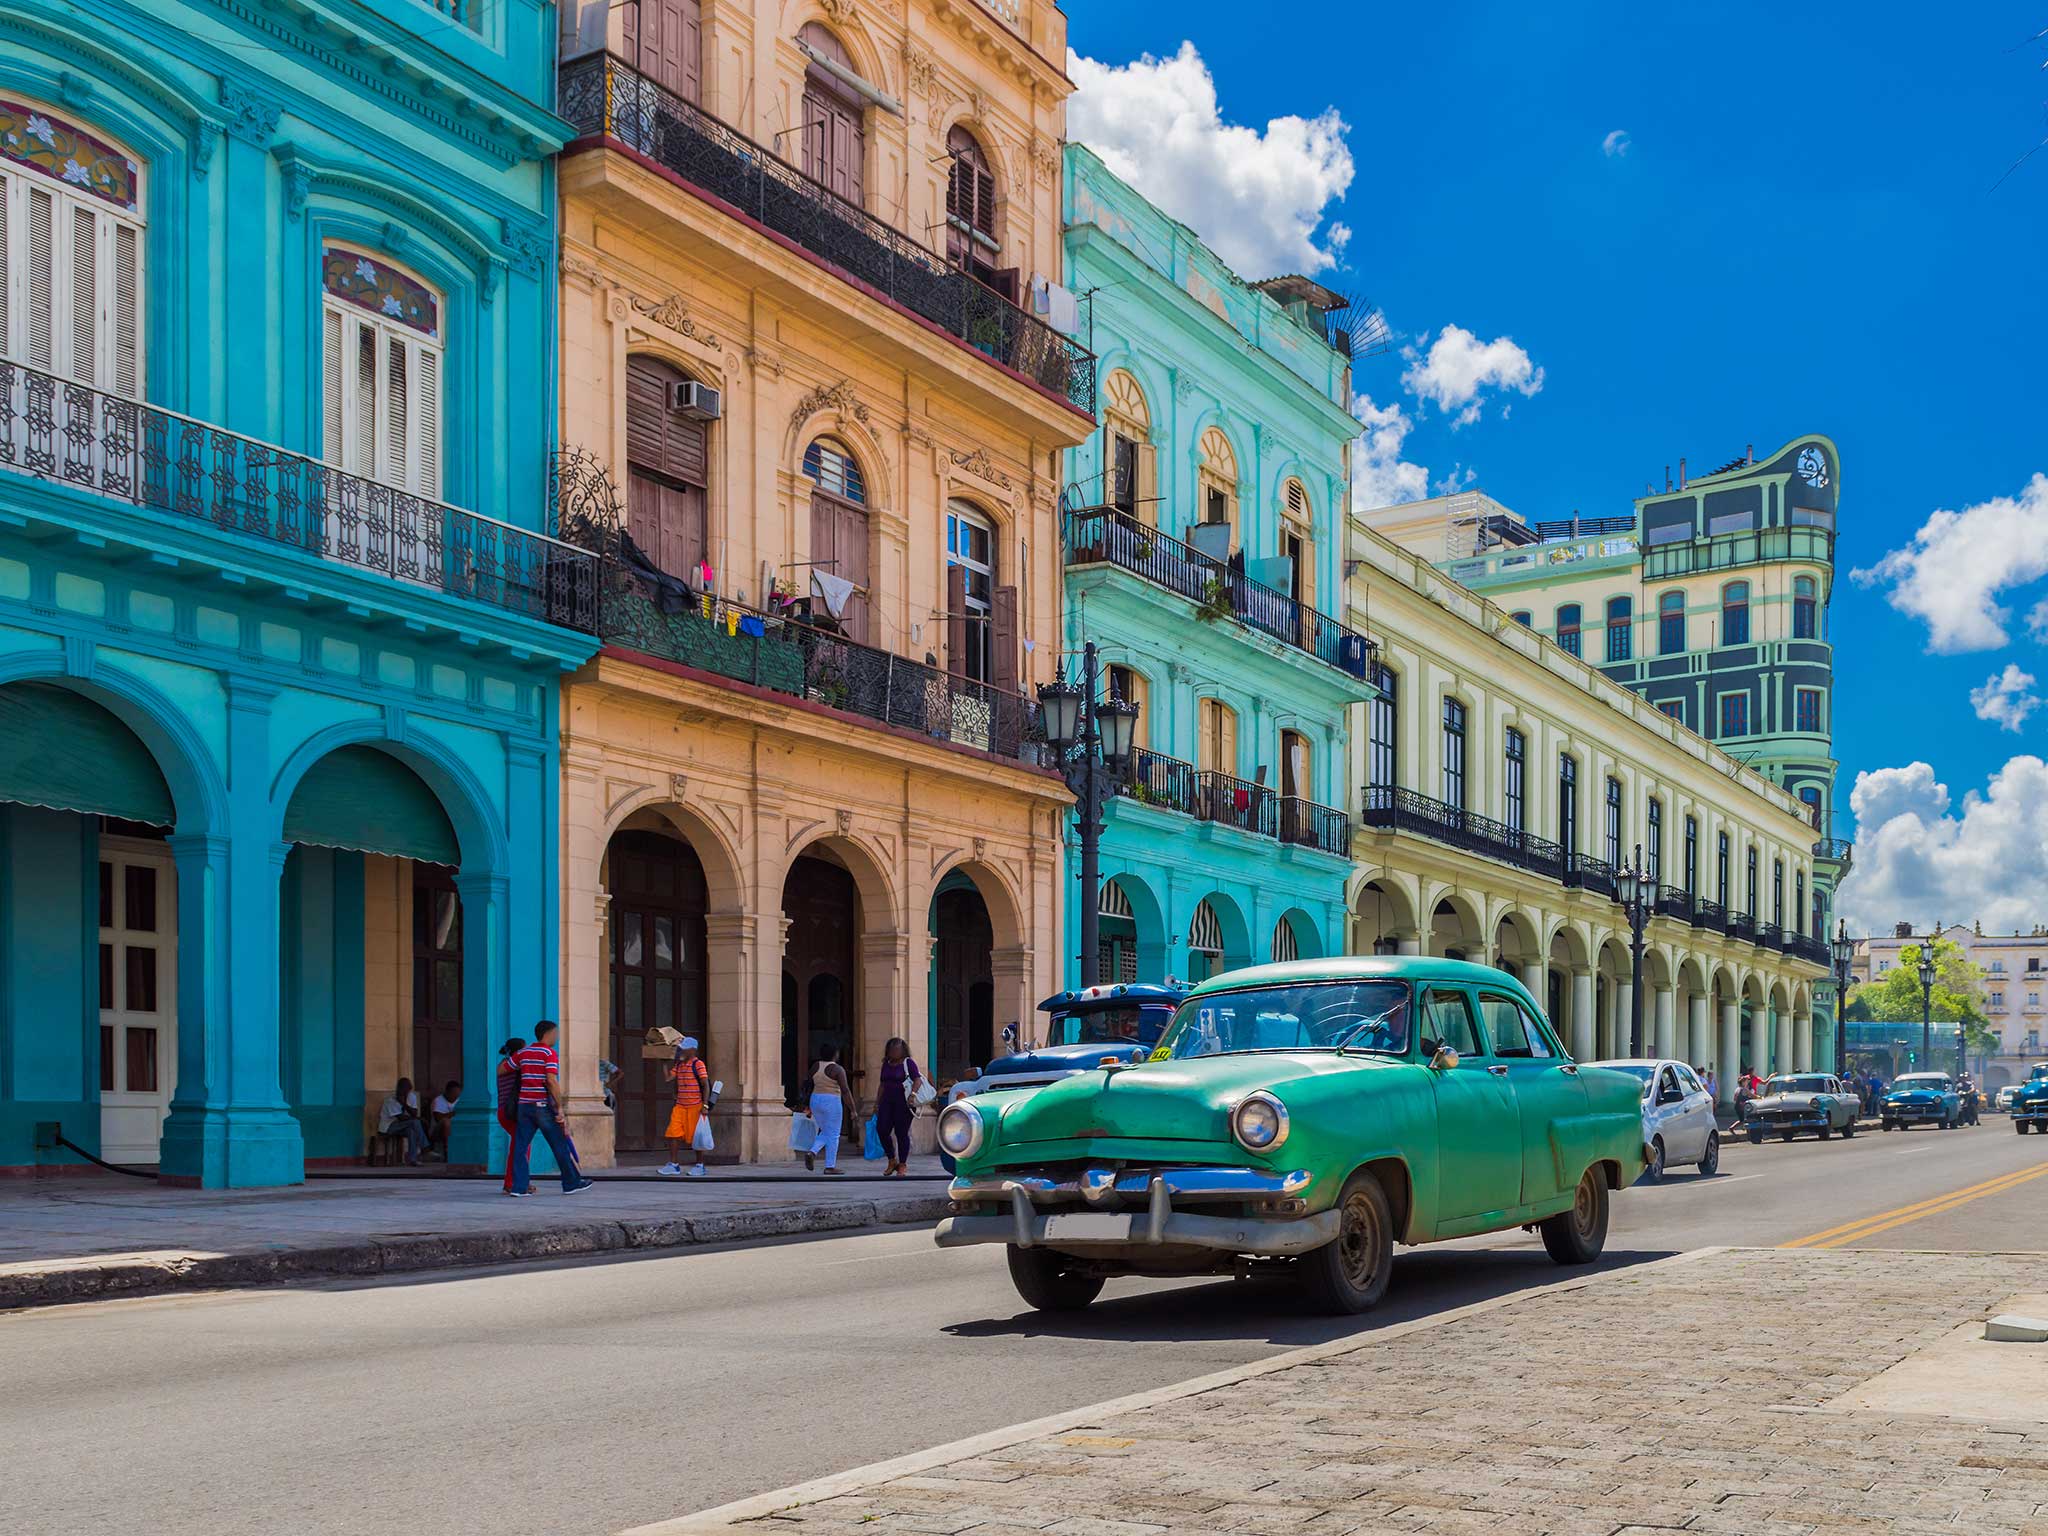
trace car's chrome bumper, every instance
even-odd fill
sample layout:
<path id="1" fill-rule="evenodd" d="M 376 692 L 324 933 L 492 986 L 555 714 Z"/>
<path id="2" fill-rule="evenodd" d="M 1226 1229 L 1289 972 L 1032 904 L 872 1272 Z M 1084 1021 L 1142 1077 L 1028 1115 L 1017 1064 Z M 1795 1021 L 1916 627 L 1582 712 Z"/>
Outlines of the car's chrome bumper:
<path id="1" fill-rule="evenodd" d="M 1896 1121 L 1907 1121 L 1924 1120 L 1937 1121 L 1943 1117 L 1943 1108 L 1938 1105 L 1883 1105 L 1880 1110 L 1880 1118 Z"/>
<path id="2" fill-rule="evenodd" d="M 1079 1250 L 1124 1248 L 1136 1245 L 1194 1247 L 1245 1255 L 1284 1256 L 1303 1254 L 1334 1239 L 1339 1222 L 1336 1211 L 1305 1215 L 1305 1194 L 1315 1179 L 1306 1169 L 1279 1174 L 1227 1166 L 1136 1170 L 1088 1169 L 1069 1179 L 1019 1173 L 956 1178 L 948 1192 L 961 1213 L 940 1221 L 934 1237 L 941 1248 L 991 1243 Z M 1097 1213 L 1105 1218 L 1094 1232 L 1072 1230 L 1083 1223 L 1063 1221 L 1062 1217 Z M 1228 1215 L 1200 1214 L 1183 1206 L 1236 1205 L 1242 1210 Z"/>
<path id="3" fill-rule="evenodd" d="M 2015 1121 L 2025 1123 L 2048 1123 L 2048 1105 L 2032 1104 L 2013 1108 L 2010 1112 Z"/>
<path id="4" fill-rule="evenodd" d="M 1799 1129 L 1815 1129 L 1825 1127 L 1831 1123 L 1830 1118 L 1825 1112 L 1801 1112 L 1794 1114 L 1780 1114 L 1753 1116 L 1744 1122 L 1746 1127 L 1770 1130 Z"/>

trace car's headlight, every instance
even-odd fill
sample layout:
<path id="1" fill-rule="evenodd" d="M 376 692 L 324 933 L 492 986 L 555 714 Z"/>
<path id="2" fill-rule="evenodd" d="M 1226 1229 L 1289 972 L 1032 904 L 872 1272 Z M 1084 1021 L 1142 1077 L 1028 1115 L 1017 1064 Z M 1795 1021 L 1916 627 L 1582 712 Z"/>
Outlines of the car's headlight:
<path id="1" fill-rule="evenodd" d="M 937 1141 L 943 1150 L 957 1159 L 970 1156 L 981 1147 L 984 1138 L 985 1124 L 981 1111 L 969 1101 L 961 1100 L 946 1107 L 938 1116 L 936 1130 Z"/>
<path id="2" fill-rule="evenodd" d="M 1249 1095 L 1237 1105 L 1231 1116 L 1232 1132 L 1242 1147 L 1254 1153 L 1265 1153 L 1277 1148 L 1285 1141 L 1289 1130 L 1289 1117 L 1284 1105 L 1271 1094 L 1261 1091 Z"/>

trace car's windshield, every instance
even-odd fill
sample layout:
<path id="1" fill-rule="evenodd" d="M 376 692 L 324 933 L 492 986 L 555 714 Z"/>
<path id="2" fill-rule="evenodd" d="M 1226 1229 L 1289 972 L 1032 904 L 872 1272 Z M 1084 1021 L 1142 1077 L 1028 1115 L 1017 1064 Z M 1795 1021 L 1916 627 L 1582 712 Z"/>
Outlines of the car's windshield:
<path id="1" fill-rule="evenodd" d="M 1646 1084 L 1650 1082 L 1656 1069 L 1649 1065 L 1626 1063 L 1613 1063 L 1611 1064 L 1599 1064 L 1605 1069 L 1629 1075 Z"/>
<path id="2" fill-rule="evenodd" d="M 1178 1059 L 1245 1051 L 1346 1048 L 1388 1054 L 1405 1053 L 1409 1038 L 1409 990 L 1405 982 L 1378 981 L 1324 982 L 1216 992 L 1189 999 L 1179 1010 L 1153 1054 L 1153 1059 Z"/>
<path id="3" fill-rule="evenodd" d="M 1047 1044 L 1056 1045 L 1135 1043 L 1141 1039 L 1141 1010 L 1134 1004 L 1085 1012 L 1071 1012 L 1052 1020 Z"/>
<path id="4" fill-rule="evenodd" d="M 1822 1093 L 1828 1091 L 1827 1079 L 1823 1076 L 1785 1076 L 1771 1078 L 1765 1085 L 1763 1091 L 1765 1095 L 1810 1093 Z"/>
<path id="5" fill-rule="evenodd" d="M 1945 1074 L 1913 1074 L 1897 1078 L 1894 1087 L 1900 1089 L 1925 1089 L 1944 1088 L 1948 1086 L 1949 1080 Z"/>

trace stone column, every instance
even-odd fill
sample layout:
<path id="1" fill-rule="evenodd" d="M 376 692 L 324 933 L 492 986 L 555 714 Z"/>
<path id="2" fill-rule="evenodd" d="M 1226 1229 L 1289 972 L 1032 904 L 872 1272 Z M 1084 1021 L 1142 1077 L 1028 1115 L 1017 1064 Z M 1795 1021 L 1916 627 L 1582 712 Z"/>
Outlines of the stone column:
<path id="1" fill-rule="evenodd" d="M 1658 1057 L 1671 1058 L 1677 1055 L 1678 1044 L 1676 1036 L 1676 993 L 1674 988 L 1666 986 L 1654 990 L 1654 1051 Z"/>
<path id="2" fill-rule="evenodd" d="M 605 850 L 601 756 L 574 748 L 564 754 L 560 798 L 561 840 L 559 913 L 561 952 L 559 1010 L 570 1131 L 585 1166 L 609 1167 L 615 1163 L 615 1127 L 596 1080 L 596 1063 L 609 1049 L 609 999 L 605 996 L 609 896 L 601 884 Z M 493 1141 L 493 1167 L 502 1167 L 502 1132 Z M 638 1076 L 639 1062 L 617 1062 L 630 1075 Z M 529 1027 L 510 1031 L 528 1037 Z"/>
<path id="3" fill-rule="evenodd" d="M 780 947 L 760 943 L 760 919 L 751 912 L 706 914 L 706 1029 L 710 1072 L 725 1085 L 712 1125 L 719 1152 L 735 1154 L 746 1162 L 787 1158 L 787 1116 L 781 1078 Z M 773 968 L 773 990 L 764 992 L 764 976 Z"/>
<path id="4" fill-rule="evenodd" d="M 1790 1010 L 1776 1012 L 1775 1021 L 1776 1048 L 1773 1071 L 1782 1073 L 1794 1071 L 1795 1039 L 1794 1020 Z"/>
<path id="5" fill-rule="evenodd" d="M 921 1038 L 922 1031 L 914 1032 L 908 1009 L 906 979 L 910 969 L 910 936 L 900 932 L 864 933 L 858 943 L 861 974 L 860 1041 L 857 1062 L 866 1075 L 855 1085 L 863 1113 L 872 1109 L 883 1051 L 888 1037 L 900 1035 L 907 1039 Z M 922 984 L 915 989 L 919 999 L 926 995 Z"/>
<path id="6" fill-rule="evenodd" d="M 509 882 L 504 875 L 479 872 L 459 874 L 455 881 L 462 909 L 463 1040 L 464 1090 L 453 1121 L 447 1155 L 450 1163 L 502 1168 L 510 1146 L 495 1117 L 495 1071 L 498 1045 L 509 1037 L 507 969 Z M 564 1077 L 562 1086 L 569 1092 L 573 1077 Z M 471 1083 L 485 1085 L 480 1092 L 468 1091 Z"/>
<path id="7" fill-rule="evenodd" d="M 1731 998 L 1722 1003 L 1720 1011 L 1720 1044 L 1717 1074 L 1721 1103 L 1733 1108 L 1736 1081 L 1741 1069 L 1740 1047 L 1741 1041 L 1741 1025 L 1738 1000 Z"/>
<path id="8" fill-rule="evenodd" d="M 1571 1031 L 1572 1052 L 1575 1058 L 1582 1061 L 1596 1059 L 1595 978 L 1591 968 L 1575 968 L 1572 977 L 1572 1008 Z"/>
<path id="9" fill-rule="evenodd" d="M 1813 1056 L 1814 1034 L 1811 1014 L 1794 1014 L 1793 1022 L 1794 1044 L 1794 1059 L 1793 1070 L 1803 1073 L 1813 1071 Z"/>
<path id="10" fill-rule="evenodd" d="M 1005 1025 L 1015 1021 L 1020 1027 L 1020 1033 L 1028 1034 L 1032 1026 L 1036 999 L 1032 994 L 1034 953 L 1030 945 L 1019 945 L 994 949 L 991 954 L 991 973 L 993 985 L 993 1033 L 998 1043 Z M 1141 978 L 1152 974 L 1140 971 Z"/>
<path id="11" fill-rule="evenodd" d="M 1547 1012 L 1547 982 L 1548 968 L 1546 962 L 1538 960 L 1523 963 L 1519 973 L 1522 983 L 1536 1003 L 1540 1011 Z"/>
<path id="12" fill-rule="evenodd" d="M 1688 999 L 1688 1028 L 1687 1061 L 1694 1066 L 1703 1066 L 1711 1060 L 1714 1054 L 1711 1041 L 1710 1000 L 1706 993 L 1693 993 Z"/>
<path id="13" fill-rule="evenodd" d="M 1415 956 L 1423 953 L 1419 933 L 1411 932 L 1396 934 L 1396 954 L 1406 956 Z"/>

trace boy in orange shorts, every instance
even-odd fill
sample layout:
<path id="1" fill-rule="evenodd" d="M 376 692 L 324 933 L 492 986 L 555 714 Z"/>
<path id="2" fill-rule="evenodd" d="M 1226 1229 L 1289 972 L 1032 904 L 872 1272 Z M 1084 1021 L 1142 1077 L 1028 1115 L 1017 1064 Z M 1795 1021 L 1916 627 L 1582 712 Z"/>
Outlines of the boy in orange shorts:
<path id="1" fill-rule="evenodd" d="M 685 1148 L 692 1150 L 693 1162 L 687 1171 L 687 1177 L 700 1178 L 705 1176 L 703 1153 L 694 1149 L 694 1139 L 709 1090 L 709 1072 L 698 1055 L 699 1043 L 695 1037 L 684 1036 L 679 1042 L 667 1075 L 676 1084 L 676 1098 L 666 1129 L 671 1160 L 657 1171 L 663 1176 L 684 1176 L 686 1171 L 680 1166 L 680 1151 Z"/>

